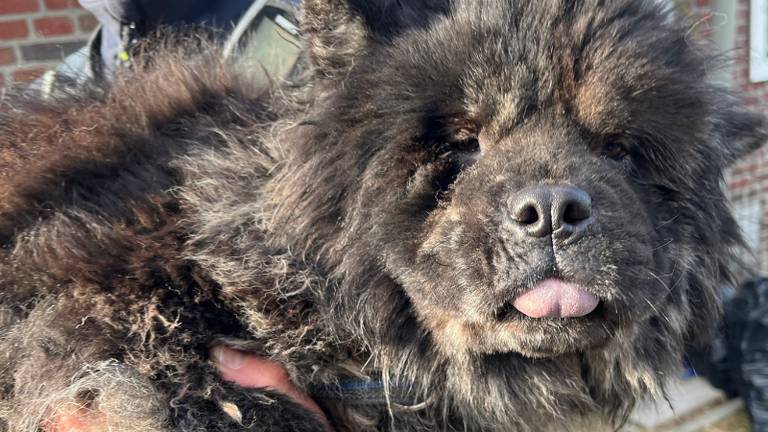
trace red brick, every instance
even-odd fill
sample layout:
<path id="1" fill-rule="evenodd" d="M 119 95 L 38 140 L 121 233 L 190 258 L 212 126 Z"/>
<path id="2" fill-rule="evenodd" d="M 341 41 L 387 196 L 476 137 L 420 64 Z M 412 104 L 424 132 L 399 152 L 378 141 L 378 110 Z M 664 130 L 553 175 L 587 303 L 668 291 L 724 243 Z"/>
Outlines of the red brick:
<path id="1" fill-rule="evenodd" d="M 6 65 L 15 64 L 17 59 L 16 58 L 15 52 L 13 48 L 0 48 L 0 65 Z"/>
<path id="2" fill-rule="evenodd" d="M 94 16 L 89 14 L 85 14 L 78 17 L 78 22 L 79 30 L 83 32 L 88 32 L 92 31 L 96 28 L 98 24 L 98 20 Z"/>
<path id="3" fill-rule="evenodd" d="M 35 12 L 39 10 L 39 4 L 38 0 L 0 0 L 0 15 L 15 14 L 24 13 Z"/>
<path id="4" fill-rule="evenodd" d="M 31 68 L 18 69 L 13 72 L 13 82 L 23 82 L 25 83 L 33 81 L 43 75 L 49 68 L 43 67 L 29 67 Z"/>
<path id="5" fill-rule="evenodd" d="M 76 8 L 81 8 L 77 0 L 45 0 L 45 5 L 47 9 L 52 10 L 56 10 Z"/>
<path id="6" fill-rule="evenodd" d="M 34 20 L 34 26 L 37 34 L 45 37 L 66 35 L 74 33 L 75 29 L 73 21 L 68 17 L 49 17 L 47 18 L 42 18 Z"/>
<path id="7" fill-rule="evenodd" d="M 737 22 L 747 22 L 750 18 L 750 14 L 748 9 L 744 9 L 737 12 Z"/>
<path id="8" fill-rule="evenodd" d="M 748 163 L 737 166 L 733 169 L 732 174 L 734 176 L 740 176 L 746 174 L 753 174 L 757 171 L 758 165 L 755 163 Z"/>
<path id="9" fill-rule="evenodd" d="M 730 190 L 737 190 L 745 188 L 751 184 L 753 182 L 749 179 L 743 179 L 741 180 L 732 182 L 728 185 Z"/>
<path id="10" fill-rule="evenodd" d="M 0 40 L 6 40 L 13 39 L 26 38 L 29 34 L 29 29 L 26 20 L 15 20 L 13 21 L 0 22 Z"/>

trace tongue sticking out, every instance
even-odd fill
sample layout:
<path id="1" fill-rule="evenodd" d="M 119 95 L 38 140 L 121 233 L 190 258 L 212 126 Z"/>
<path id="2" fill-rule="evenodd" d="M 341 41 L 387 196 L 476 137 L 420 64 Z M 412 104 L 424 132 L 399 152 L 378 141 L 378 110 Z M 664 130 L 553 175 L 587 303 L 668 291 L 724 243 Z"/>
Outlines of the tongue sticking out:
<path id="1" fill-rule="evenodd" d="M 514 300 L 513 305 L 520 312 L 532 318 L 564 318 L 585 316 L 594 310 L 600 301 L 597 297 L 571 284 L 566 283 L 558 279 L 547 279 L 538 283 L 530 290 L 520 295 Z"/>

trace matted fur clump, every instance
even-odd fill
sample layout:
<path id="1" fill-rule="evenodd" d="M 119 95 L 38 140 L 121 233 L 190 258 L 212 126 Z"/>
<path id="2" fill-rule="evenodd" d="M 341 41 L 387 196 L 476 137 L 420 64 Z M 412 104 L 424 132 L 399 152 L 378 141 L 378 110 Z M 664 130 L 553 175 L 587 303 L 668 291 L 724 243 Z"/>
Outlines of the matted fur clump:
<path id="1" fill-rule="evenodd" d="M 224 384 L 206 358 L 211 344 L 224 341 L 283 363 L 298 386 L 315 396 L 339 431 L 405 430 L 538 431 L 620 425 L 637 399 L 663 392 L 663 382 L 680 364 L 684 346 L 708 335 L 718 319 L 718 284 L 729 277 L 740 240 L 721 188 L 723 167 L 767 139 L 765 119 L 739 110 L 736 99 L 707 80 L 713 65 L 686 36 L 688 27 L 652 0 L 547 0 L 305 0 L 302 18 L 309 74 L 301 84 L 259 91 L 231 74 L 227 64 L 163 53 L 138 72 L 119 78 L 110 91 L 49 102 L 13 102 L 0 121 L 0 393 L 0 431 L 33 431 L 73 404 L 85 405 L 116 431 L 321 431 L 314 417 L 280 394 Z M 368 378 L 386 389 L 384 400 L 366 404 L 349 397 L 348 385 Z"/>

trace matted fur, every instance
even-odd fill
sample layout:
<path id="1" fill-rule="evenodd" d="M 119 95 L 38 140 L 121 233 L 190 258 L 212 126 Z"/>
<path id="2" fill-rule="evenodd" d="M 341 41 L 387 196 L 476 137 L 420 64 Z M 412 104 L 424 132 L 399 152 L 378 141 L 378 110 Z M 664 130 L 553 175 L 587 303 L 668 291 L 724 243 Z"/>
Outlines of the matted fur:
<path id="1" fill-rule="evenodd" d="M 0 121 L 0 281 L 0 431 L 32 431 L 75 403 L 104 415 L 110 431 L 321 430 L 317 419 L 281 395 L 222 383 L 207 360 L 210 345 L 223 341 L 282 362 L 300 388 L 314 390 L 337 430 L 589 430 L 621 424 L 637 399 L 662 393 L 664 379 L 677 371 L 686 344 L 705 338 L 718 320 L 717 285 L 735 268 L 732 253 L 741 243 L 721 188 L 723 167 L 768 138 L 764 119 L 737 109 L 736 99 L 707 80 L 713 64 L 686 36 L 688 27 L 652 1 L 383 0 L 305 0 L 302 20 L 309 70 L 303 82 L 282 88 L 254 89 L 209 55 L 166 50 L 117 80 L 112 89 L 54 101 L 13 100 Z M 509 223 L 510 198 L 531 184 L 574 184 L 592 195 L 596 223 L 578 242 L 521 237 Z M 580 285 L 602 299 L 599 311 L 583 319 L 537 320 L 502 312 L 512 297 L 552 274 Z M 414 405 L 360 405 L 327 396 L 338 382 L 366 377 L 386 383 L 388 390 L 407 393 Z M 611 157 L 609 143 L 627 147 L 627 157 Z"/>

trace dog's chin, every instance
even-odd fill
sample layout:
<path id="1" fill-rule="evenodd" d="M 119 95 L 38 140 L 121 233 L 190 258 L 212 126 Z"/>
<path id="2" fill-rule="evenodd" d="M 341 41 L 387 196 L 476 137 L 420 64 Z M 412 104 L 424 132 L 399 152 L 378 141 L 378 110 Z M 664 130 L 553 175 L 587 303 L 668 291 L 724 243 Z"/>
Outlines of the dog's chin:
<path id="1" fill-rule="evenodd" d="M 584 352 L 603 346 L 609 340 L 611 324 L 598 313 L 584 317 L 563 319 L 533 319 L 522 317 L 500 323 L 484 324 L 466 324 L 470 336 L 466 347 L 477 354 L 486 355 L 513 353 L 532 358 L 556 357 L 566 354 Z"/>

